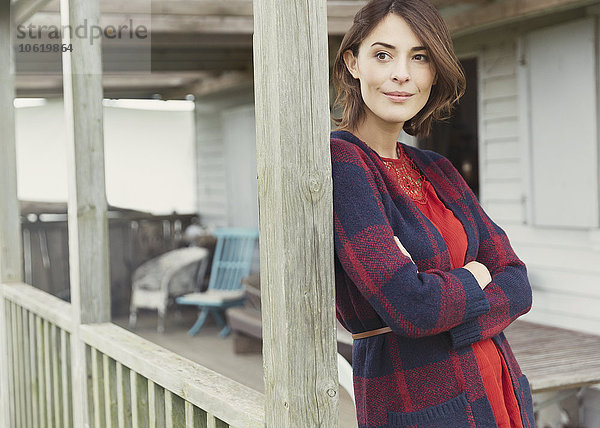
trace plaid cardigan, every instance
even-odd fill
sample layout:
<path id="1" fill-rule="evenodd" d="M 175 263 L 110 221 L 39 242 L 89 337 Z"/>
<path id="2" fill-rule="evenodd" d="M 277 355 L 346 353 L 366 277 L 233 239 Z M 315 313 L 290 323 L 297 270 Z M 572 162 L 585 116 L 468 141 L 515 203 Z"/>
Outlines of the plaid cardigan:
<path id="1" fill-rule="evenodd" d="M 470 271 L 463 268 L 451 269 L 449 252 L 441 235 L 400 188 L 377 153 L 349 132 L 336 130 L 330 135 L 334 192 L 334 219 L 337 317 L 350 332 L 356 333 L 388 326 L 394 332 L 353 341 L 354 386 L 359 427 L 462 428 L 496 427 L 494 416 L 485 391 L 471 344 L 492 337 L 507 363 L 525 428 L 534 427 L 531 394 L 527 378 L 522 374 L 502 331 L 515 319 L 529 310 L 532 298 L 525 265 L 515 254 L 504 231 L 486 215 L 473 193 L 450 162 L 439 154 L 403 145 L 406 152 L 432 185 L 440 198 L 463 224 L 468 240 L 468 246 L 464 264 L 476 260 L 488 268 L 493 280 L 483 291 Z M 395 234 L 414 259 L 414 263 L 400 251 L 393 239 Z"/>

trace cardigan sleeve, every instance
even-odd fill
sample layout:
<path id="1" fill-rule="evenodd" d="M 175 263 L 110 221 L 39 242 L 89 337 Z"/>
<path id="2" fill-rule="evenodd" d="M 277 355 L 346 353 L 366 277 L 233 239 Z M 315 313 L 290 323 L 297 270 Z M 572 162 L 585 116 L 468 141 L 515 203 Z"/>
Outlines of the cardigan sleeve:
<path id="1" fill-rule="evenodd" d="M 438 155 L 438 165 L 454 185 L 465 197 L 468 205 L 475 207 L 474 217 L 479 233 L 479 246 L 476 260 L 486 266 L 490 272 L 492 280 L 484 289 L 485 294 L 490 305 L 490 311 L 475 318 L 469 320 L 449 330 L 453 348 L 459 348 L 492 337 L 500 333 L 512 322 L 520 316 L 528 312 L 532 304 L 532 293 L 525 264 L 517 257 L 504 230 L 494 223 L 484 211 L 470 188 L 448 159 Z"/>
<path id="2" fill-rule="evenodd" d="M 334 234 L 336 255 L 344 271 L 387 326 L 399 335 L 415 338 L 438 334 L 487 312 L 489 307 L 486 297 L 472 274 L 463 267 L 446 272 L 439 270 L 418 271 L 416 265 L 400 251 L 394 240 L 394 233 L 385 213 L 384 202 L 374 173 L 367 165 L 365 155 L 351 144 L 331 143 L 334 198 Z"/>

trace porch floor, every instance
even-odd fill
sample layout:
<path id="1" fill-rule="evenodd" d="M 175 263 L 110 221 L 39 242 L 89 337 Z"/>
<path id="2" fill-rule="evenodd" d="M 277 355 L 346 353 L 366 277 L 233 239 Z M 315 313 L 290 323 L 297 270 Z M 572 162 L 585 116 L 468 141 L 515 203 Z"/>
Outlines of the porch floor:
<path id="1" fill-rule="evenodd" d="M 167 317 L 165 333 L 161 334 L 156 331 L 157 323 L 157 312 L 140 310 L 136 328 L 132 331 L 144 338 L 167 349 L 260 392 L 264 392 L 262 357 L 260 353 L 238 354 L 233 353 L 233 335 L 223 339 L 218 336 L 219 328 L 211 321 L 193 337 L 188 336 L 187 331 L 193 324 L 198 313 L 190 308 L 183 308 L 180 317 L 176 315 L 174 310 L 170 310 Z M 357 426 L 354 404 L 348 393 L 340 386 L 340 399 L 339 403 L 341 428 L 353 428 Z M 128 317 L 113 318 L 114 323 L 128 330 Z"/>

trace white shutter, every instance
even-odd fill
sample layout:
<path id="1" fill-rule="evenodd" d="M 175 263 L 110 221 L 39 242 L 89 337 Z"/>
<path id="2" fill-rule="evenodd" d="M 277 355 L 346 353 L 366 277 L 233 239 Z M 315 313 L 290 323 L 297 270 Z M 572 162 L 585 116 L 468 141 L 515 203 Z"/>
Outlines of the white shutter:
<path id="1" fill-rule="evenodd" d="M 530 113 L 531 168 L 533 209 L 533 224 L 539 226 L 593 228 L 599 225 L 598 124 L 598 80 L 596 68 L 598 60 L 595 33 L 596 22 L 592 17 L 531 32 L 525 39 Z"/>

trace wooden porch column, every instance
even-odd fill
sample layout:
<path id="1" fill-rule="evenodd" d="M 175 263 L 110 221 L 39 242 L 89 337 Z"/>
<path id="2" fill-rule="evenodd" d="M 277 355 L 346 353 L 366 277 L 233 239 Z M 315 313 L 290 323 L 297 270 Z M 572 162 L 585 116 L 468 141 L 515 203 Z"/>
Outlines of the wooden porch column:
<path id="1" fill-rule="evenodd" d="M 79 328 L 82 324 L 90 324 L 110 321 L 110 296 L 107 219 L 106 215 L 107 205 L 105 193 L 103 131 L 103 106 L 102 69 L 100 43 L 97 38 L 92 45 L 88 39 L 73 36 L 66 31 L 63 37 L 63 43 L 72 45 L 72 53 L 68 51 L 63 55 L 63 71 L 64 95 L 67 129 L 68 176 L 69 184 L 68 219 L 71 301 L 74 325 L 71 340 L 73 363 L 72 367 L 74 427 L 85 427 L 89 425 L 87 408 L 88 404 L 87 374 L 85 346 L 80 337 Z M 61 0 L 61 25 L 77 25 L 99 26 L 100 13 L 98 0 Z"/>
<path id="2" fill-rule="evenodd" d="M 262 297 L 266 407 L 266 422 L 268 427 L 338 427 L 338 391 L 334 302 L 333 231 L 331 164 L 329 145 L 328 54 L 325 0 L 254 0 L 254 71 L 256 106 Z"/>
<path id="3" fill-rule="evenodd" d="M 14 54 L 11 39 L 13 29 L 9 2 L 4 1 L 0 6 L 0 186 L 0 282 L 22 282 L 22 254 L 21 233 L 17 195 L 14 100 L 15 96 L 14 75 Z"/>
<path id="4" fill-rule="evenodd" d="M 17 196 L 17 186 L 15 132 L 14 101 L 15 93 L 14 80 L 14 54 L 11 39 L 13 28 L 11 13 L 11 1 L 2 1 L 0 5 L 0 284 L 22 282 L 22 250 L 19 206 Z M 6 427 L 12 426 L 11 419 L 10 392 L 10 372 L 12 368 L 8 366 L 8 345 L 6 339 L 6 328 L 3 289 L 0 285 L 0 425 Z"/>

